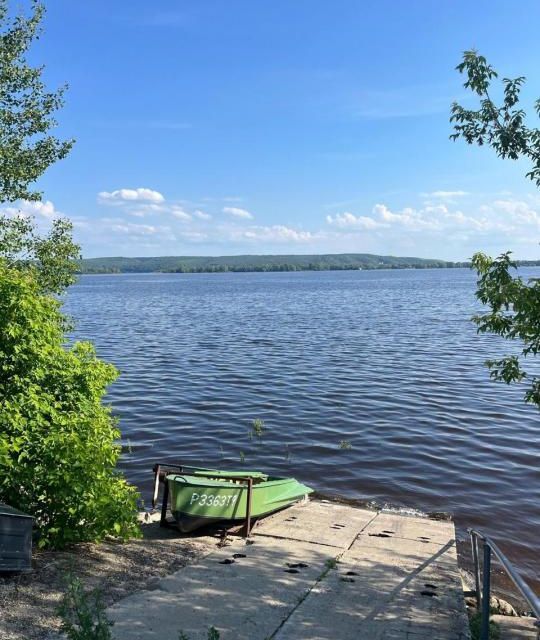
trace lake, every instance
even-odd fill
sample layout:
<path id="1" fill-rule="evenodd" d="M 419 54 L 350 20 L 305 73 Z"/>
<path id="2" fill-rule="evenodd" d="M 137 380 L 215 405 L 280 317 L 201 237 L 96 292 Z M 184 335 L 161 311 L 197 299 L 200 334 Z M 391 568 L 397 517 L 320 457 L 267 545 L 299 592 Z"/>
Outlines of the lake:
<path id="1" fill-rule="evenodd" d="M 144 274 L 84 276 L 69 291 L 65 308 L 77 322 L 76 338 L 93 340 L 101 357 L 116 364 L 122 374 L 109 393 L 123 433 L 122 469 L 149 499 L 153 462 L 166 459 L 212 466 L 258 468 L 277 474 L 292 475 L 322 492 L 422 510 L 452 512 L 461 533 L 470 525 L 492 534 L 529 579 L 538 574 L 537 544 L 540 521 L 540 426 L 538 410 L 523 403 L 523 388 L 491 382 L 483 361 L 510 352 L 512 345 L 495 336 L 478 335 L 469 317 L 480 308 L 474 296 L 476 275 L 465 269 L 432 270 L 209 274 Z M 265 421 L 263 437 L 249 437 L 253 418 Z M 540 269 L 525 269 L 523 275 L 540 275 Z"/>

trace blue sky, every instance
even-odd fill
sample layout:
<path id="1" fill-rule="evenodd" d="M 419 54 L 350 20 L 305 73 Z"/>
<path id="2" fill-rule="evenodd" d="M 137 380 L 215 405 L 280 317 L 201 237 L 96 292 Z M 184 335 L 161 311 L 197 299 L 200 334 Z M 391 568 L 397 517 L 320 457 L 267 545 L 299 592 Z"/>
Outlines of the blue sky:
<path id="1" fill-rule="evenodd" d="M 450 142 L 449 107 L 454 99 L 473 106 L 455 69 L 464 49 L 475 47 L 505 76 L 526 75 L 529 79 L 525 95 L 527 105 L 540 95 L 540 4 L 536 1 L 441 1 L 277 0 L 266 2 L 237 0 L 81 2 L 50 0 L 45 21 L 45 33 L 32 50 L 32 61 L 45 62 L 48 85 L 70 83 L 66 106 L 58 116 L 60 134 L 78 139 L 71 156 L 49 170 L 40 182 L 45 197 L 42 205 L 19 204 L 22 211 L 32 211 L 43 224 L 60 213 L 72 218 L 85 255 L 216 255 L 247 253 L 367 252 L 466 260 L 477 249 L 495 253 L 511 248 L 519 258 L 537 258 L 540 235 L 540 191 L 523 177 L 528 165 L 498 160 L 492 151 Z"/>

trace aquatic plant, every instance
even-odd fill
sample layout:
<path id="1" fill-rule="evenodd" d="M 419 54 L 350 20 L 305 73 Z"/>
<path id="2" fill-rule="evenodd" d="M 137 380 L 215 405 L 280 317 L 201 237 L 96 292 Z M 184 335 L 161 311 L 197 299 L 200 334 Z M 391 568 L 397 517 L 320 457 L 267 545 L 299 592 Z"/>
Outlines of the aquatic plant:
<path id="1" fill-rule="evenodd" d="M 263 420 L 261 419 L 254 419 L 252 422 L 252 427 L 251 432 L 254 436 L 261 439 L 265 430 L 265 424 Z"/>

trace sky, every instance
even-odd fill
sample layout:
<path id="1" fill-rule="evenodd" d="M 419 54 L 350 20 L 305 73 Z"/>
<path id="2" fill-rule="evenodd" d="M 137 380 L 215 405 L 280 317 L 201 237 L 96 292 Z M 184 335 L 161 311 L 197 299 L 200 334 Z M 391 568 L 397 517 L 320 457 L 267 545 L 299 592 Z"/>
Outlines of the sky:
<path id="1" fill-rule="evenodd" d="M 49 88 L 69 83 L 65 106 L 58 114 L 57 135 L 77 139 L 72 153 L 39 179 L 43 202 L 3 205 L 9 215 L 17 210 L 34 215 L 42 229 L 57 215 L 71 218 L 85 257 L 359 252 L 464 260 L 480 249 L 492 255 L 510 249 L 518 259 L 540 258 L 540 190 L 526 178 L 527 162 L 500 161 L 492 150 L 450 141 L 449 110 L 453 100 L 472 108 L 476 103 L 455 69 L 464 50 L 476 47 L 504 77 L 528 76 L 523 96 L 526 109 L 540 96 L 540 4 L 535 0 L 407 0 L 293 0 L 103 1 L 48 0 L 43 35 L 31 50 L 31 62 L 46 65 L 44 75 Z"/>

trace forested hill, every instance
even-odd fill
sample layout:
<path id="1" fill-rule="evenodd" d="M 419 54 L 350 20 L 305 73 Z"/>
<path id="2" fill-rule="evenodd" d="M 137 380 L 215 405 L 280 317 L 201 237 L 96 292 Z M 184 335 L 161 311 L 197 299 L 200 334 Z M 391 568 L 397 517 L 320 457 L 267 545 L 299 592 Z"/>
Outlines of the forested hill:
<path id="1" fill-rule="evenodd" d="M 179 273 L 202 272 L 299 271 L 308 270 L 336 270 L 426 268 L 449 268 L 466 265 L 463 263 L 454 263 L 441 260 L 406 257 L 383 256 L 368 254 L 328 254 L 326 255 L 249 255 L 210 257 L 152 257 L 130 258 L 118 257 L 83 259 L 80 268 L 81 273 L 127 273 L 160 272 Z"/>

